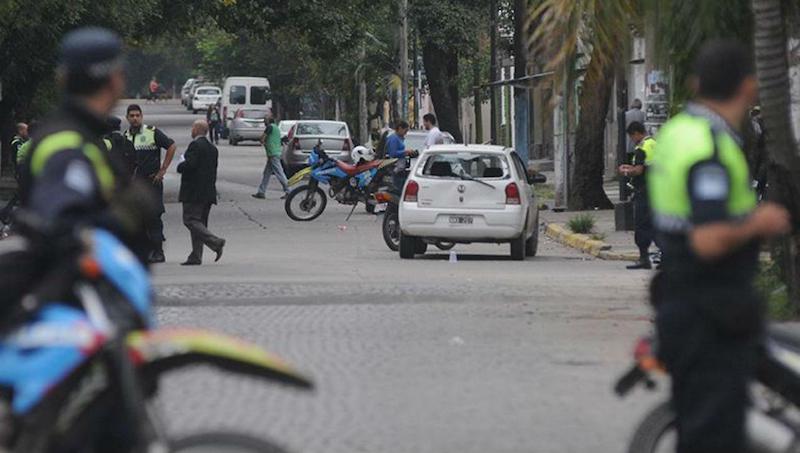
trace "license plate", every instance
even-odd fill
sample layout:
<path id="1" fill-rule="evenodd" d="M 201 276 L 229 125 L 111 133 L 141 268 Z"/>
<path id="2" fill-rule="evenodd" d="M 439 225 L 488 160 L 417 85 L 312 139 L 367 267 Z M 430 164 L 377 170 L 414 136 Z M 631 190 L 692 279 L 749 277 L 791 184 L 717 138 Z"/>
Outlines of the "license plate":
<path id="1" fill-rule="evenodd" d="M 375 212 L 382 212 L 386 211 L 387 207 L 387 203 L 377 203 L 375 207 Z"/>
<path id="2" fill-rule="evenodd" d="M 473 224 L 473 217 L 471 216 L 450 216 L 449 219 L 449 223 L 453 225 L 469 225 Z"/>

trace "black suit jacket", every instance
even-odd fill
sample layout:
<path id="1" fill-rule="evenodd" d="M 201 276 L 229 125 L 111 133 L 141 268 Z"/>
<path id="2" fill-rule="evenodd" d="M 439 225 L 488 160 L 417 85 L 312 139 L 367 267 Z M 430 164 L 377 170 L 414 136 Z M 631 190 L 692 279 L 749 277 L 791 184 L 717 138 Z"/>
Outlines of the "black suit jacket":
<path id="1" fill-rule="evenodd" d="M 178 165 L 177 169 L 182 175 L 179 196 L 179 201 L 183 203 L 206 203 L 215 204 L 217 199 L 216 182 L 218 159 L 218 149 L 203 136 L 192 141 L 184 155 L 185 160 Z"/>

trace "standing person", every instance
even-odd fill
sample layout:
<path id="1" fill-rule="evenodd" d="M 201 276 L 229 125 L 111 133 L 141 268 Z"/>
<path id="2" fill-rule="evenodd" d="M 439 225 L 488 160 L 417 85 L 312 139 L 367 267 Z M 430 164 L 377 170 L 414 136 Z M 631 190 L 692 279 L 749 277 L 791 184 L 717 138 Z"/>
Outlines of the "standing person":
<path id="1" fill-rule="evenodd" d="M 158 97 L 159 85 L 155 76 L 153 76 L 149 84 L 149 99 L 152 103 L 156 101 Z"/>
<path id="2" fill-rule="evenodd" d="M 406 150 L 405 141 L 405 137 L 409 130 L 409 124 L 402 120 L 397 122 L 394 133 L 387 137 L 385 146 L 387 158 L 397 158 L 398 160 L 394 170 L 394 174 L 393 178 L 395 189 L 402 192 L 407 176 L 407 169 L 408 165 L 407 158 L 415 154 L 414 150 Z"/>
<path id="3" fill-rule="evenodd" d="M 23 144 L 29 140 L 29 128 L 27 124 L 22 122 L 16 124 L 16 133 L 11 141 L 12 153 L 13 158 L 16 162 L 18 153 Z"/>
<path id="4" fill-rule="evenodd" d="M 635 98 L 630 107 L 625 113 L 625 122 L 626 130 L 632 123 L 637 122 L 643 124 L 645 123 L 646 117 L 645 112 L 642 110 L 643 106 L 641 99 Z M 629 137 L 626 144 L 626 152 L 629 156 L 634 153 L 635 147 L 633 143 Z"/>
<path id="5" fill-rule="evenodd" d="M 639 249 L 640 257 L 638 263 L 627 266 L 627 269 L 651 269 L 652 265 L 649 254 L 649 249 L 654 239 L 654 233 L 646 184 L 646 175 L 647 169 L 651 164 L 656 143 L 654 139 L 646 134 L 646 130 L 643 124 L 639 122 L 633 122 L 628 127 L 626 131 L 630 141 L 634 144 L 635 150 L 630 164 L 624 164 L 619 167 L 619 173 L 630 178 L 634 189 L 634 196 L 633 200 L 635 228 L 635 243 Z"/>
<path id="6" fill-rule="evenodd" d="M 136 166 L 136 151 L 132 143 L 124 137 L 120 131 L 121 125 L 121 119 L 115 115 L 110 115 L 108 121 L 109 133 L 104 136 L 104 143 L 109 154 L 111 162 L 120 177 L 130 180 L 133 178 Z"/>
<path id="7" fill-rule="evenodd" d="M 157 128 L 143 124 L 143 112 L 139 105 L 132 104 L 127 107 L 126 118 L 130 125 L 129 129 L 125 131 L 124 135 L 134 146 L 136 153 L 136 166 L 134 172 L 136 178 L 151 184 L 154 189 L 160 205 L 160 215 L 153 220 L 147 229 L 151 244 L 150 263 L 165 263 L 163 248 L 164 237 L 162 216 L 165 211 L 163 200 L 163 179 L 174 157 L 176 147 L 174 141 Z M 166 153 L 162 164 L 161 157 L 161 149 L 165 149 Z"/>
<path id="8" fill-rule="evenodd" d="M 218 144 L 219 140 L 220 113 L 218 109 L 217 104 L 209 105 L 206 114 L 206 118 L 208 125 L 208 131 L 209 139 L 213 144 Z"/>
<path id="9" fill-rule="evenodd" d="M 274 174 L 283 188 L 284 193 L 281 199 L 285 199 L 289 191 L 288 182 L 282 165 L 281 158 L 282 148 L 280 131 L 271 114 L 265 117 L 266 126 L 265 131 L 260 140 L 265 149 L 267 157 L 267 162 L 264 169 L 262 179 L 257 192 L 251 196 L 258 199 L 266 199 L 265 195 L 271 175 Z"/>
<path id="10" fill-rule="evenodd" d="M 768 170 L 770 159 L 767 150 L 767 132 L 761 114 L 761 110 L 760 106 L 754 106 L 750 112 L 750 138 L 748 159 L 752 176 L 756 184 L 756 191 L 760 199 L 765 199 L 768 180 Z"/>
<path id="11" fill-rule="evenodd" d="M 790 226 L 788 213 L 783 207 L 767 202 L 757 205 L 740 136 L 741 125 L 746 121 L 748 108 L 756 101 L 757 84 L 749 51 L 736 41 L 723 40 L 709 42 L 701 48 L 694 64 L 696 99 L 662 128 L 648 183 L 655 224 L 666 256 L 662 271 L 652 283 L 660 358 L 670 372 L 672 381 L 672 406 L 677 413 L 678 453 L 744 453 L 746 444 L 745 423 L 749 384 L 755 374 L 758 340 L 764 328 L 763 305 L 753 284 L 758 267 L 759 241 L 788 233 Z"/>
<path id="12" fill-rule="evenodd" d="M 428 131 L 425 142 L 425 149 L 427 149 L 434 145 L 440 144 L 444 144 L 444 136 L 440 130 L 437 126 L 437 119 L 435 115 L 431 113 L 428 113 L 423 116 L 423 125 L 424 129 Z"/>
<path id="13" fill-rule="evenodd" d="M 29 132 L 29 128 L 27 124 L 21 122 L 16 125 L 16 134 L 12 139 L 11 143 L 15 177 L 19 183 L 19 178 L 23 171 L 24 158 L 30 146 Z M 4 226 L 10 225 L 11 221 L 11 215 L 19 200 L 18 190 L 15 192 L 0 212 L 0 223 L 5 225 L 0 227 L 0 239 L 7 236 Z"/>
<path id="14" fill-rule="evenodd" d="M 178 165 L 177 170 L 182 175 L 179 196 L 179 200 L 183 206 L 183 221 L 191 236 L 192 251 L 183 265 L 202 265 L 203 245 L 207 246 L 216 253 L 215 261 L 220 261 L 226 241 L 216 236 L 208 230 L 208 219 L 211 207 L 217 200 L 216 183 L 218 160 L 218 150 L 205 136 L 208 131 L 208 123 L 202 120 L 196 120 L 193 124 L 191 135 L 193 140 L 184 155 L 182 162 Z"/>

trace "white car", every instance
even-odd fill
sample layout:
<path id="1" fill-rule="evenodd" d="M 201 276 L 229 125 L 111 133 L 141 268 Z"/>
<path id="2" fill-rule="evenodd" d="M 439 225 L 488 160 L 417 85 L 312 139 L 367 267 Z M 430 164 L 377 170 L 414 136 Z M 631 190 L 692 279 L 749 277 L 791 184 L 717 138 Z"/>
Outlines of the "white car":
<path id="1" fill-rule="evenodd" d="M 528 176 L 526 167 L 514 150 L 498 146 L 449 144 L 433 146 L 422 154 L 412 169 L 403 191 L 399 208 L 400 234 L 400 258 L 411 258 L 426 251 L 427 244 L 444 242 L 459 243 L 510 243 L 511 259 L 522 260 L 527 256 L 535 256 L 538 245 L 538 228 L 539 212 L 531 184 L 545 181 L 542 175 Z"/>
<path id="2" fill-rule="evenodd" d="M 197 113 L 199 111 L 206 111 L 210 105 L 215 105 L 220 99 L 222 91 L 219 87 L 213 86 L 200 86 L 195 89 L 191 102 L 191 109 L 193 113 Z"/>

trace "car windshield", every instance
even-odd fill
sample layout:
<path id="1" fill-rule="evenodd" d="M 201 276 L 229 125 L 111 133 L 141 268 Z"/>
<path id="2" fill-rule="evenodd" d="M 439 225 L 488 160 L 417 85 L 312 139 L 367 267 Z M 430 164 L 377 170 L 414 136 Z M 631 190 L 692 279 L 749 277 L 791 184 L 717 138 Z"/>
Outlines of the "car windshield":
<path id="1" fill-rule="evenodd" d="M 271 97 L 269 87 L 263 86 L 250 86 L 250 103 L 254 105 L 265 105 Z"/>
<path id="2" fill-rule="evenodd" d="M 231 86 L 230 90 L 229 101 L 230 104 L 246 104 L 246 87 L 242 86 Z"/>
<path id="3" fill-rule="evenodd" d="M 509 172 L 507 160 L 504 155 L 475 152 L 444 152 L 430 155 L 421 167 L 420 173 L 424 176 L 444 178 L 460 178 L 462 173 L 467 177 L 480 179 L 485 178 L 506 178 Z"/>
<path id="4" fill-rule="evenodd" d="M 242 110 L 242 117 L 248 119 L 256 119 L 263 120 L 266 115 L 267 115 L 267 111 L 265 110 Z"/>
<path id="5" fill-rule="evenodd" d="M 197 94 L 202 95 L 216 95 L 220 94 L 220 90 L 217 88 L 201 88 L 197 90 Z"/>
<path id="6" fill-rule="evenodd" d="M 295 123 L 294 121 L 283 121 L 279 123 L 279 128 L 282 133 L 288 133 L 288 132 Z"/>
<path id="7" fill-rule="evenodd" d="M 296 135 L 328 136 L 336 136 L 347 137 L 347 126 L 343 123 L 334 123 L 312 122 L 304 122 L 297 125 Z"/>

